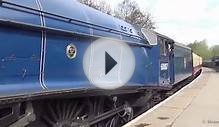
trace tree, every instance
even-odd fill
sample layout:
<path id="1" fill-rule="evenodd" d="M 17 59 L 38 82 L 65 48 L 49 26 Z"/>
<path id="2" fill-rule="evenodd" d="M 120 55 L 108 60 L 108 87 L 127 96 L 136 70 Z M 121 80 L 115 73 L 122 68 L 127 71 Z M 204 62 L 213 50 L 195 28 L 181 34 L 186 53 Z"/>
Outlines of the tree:
<path id="1" fill-rule="evenodd" d="M 112 10 L 110 6 L 110 4 L 109 4 L 104 0 L 77 0 L 80 2 L 86 5 L 102 12 L 110 15 L 112 14 Z"/>
<path id="2" fill-rule="evenodd" d="M 195 41 L 195 42 L 188 45 L 193 51 L 195 53 L 199 55 L 204 59 L 210 59 L 212 57 L 212 53 L 210 49 L 207 44 L 207 41 L 205 40 L 201 40 L 203 41 Z"/>
<path id="3" fill-rule="evenodd" d="M 217 57 L 215 56 L 219 57 L 219 45 L 216 45 L 211 48 L 212 56 L 215 57 Z"/>
<path id="4" fill-rule="evenodd" d="M 115 10 L 115 17 L 117 17 L 126 21 L 141 28 L 154 29 L 155 29 L 155 24 L 152 20 L 152 18 L 151 14 L 143 12 L 142 13 L 138 5 L 135 1 L 127 0 L 125 0 L 119 4 Z"/>

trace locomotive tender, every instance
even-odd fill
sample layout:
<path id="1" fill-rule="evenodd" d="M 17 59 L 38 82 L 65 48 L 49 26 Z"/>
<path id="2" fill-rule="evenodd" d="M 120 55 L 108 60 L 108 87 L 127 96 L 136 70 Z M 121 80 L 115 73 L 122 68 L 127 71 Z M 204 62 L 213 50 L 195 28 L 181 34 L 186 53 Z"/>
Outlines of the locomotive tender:
<path id="1" fill-rule="evenodd" d="M 201 72 L 201 62 L 201 58 L 193 53 L 191 49 L 176 42 L 170 38 L 155 32 L 136 28 L 128 23 L 88 7 L 76 1 L 72 0 L 0 0 L 0 82 L 0 126 L 46 126 L 62 127 L 87 126 L 95 126 L 100 127 L 104 126 L 115 127 L 120 126 L 132 119 L 134 115 L 141 111 L 141 108 L 152 105 L 155 99 L 160 99 L 165 92 L 170 90 L 180 82 L 196 75 Z M 130 46 L 134 54 L 136 66 L 133 75 L 128 83 L 124 86 L 118 89 L 112 90 L 104 90 L 96 88 L 92 85 L 84 74 L 82 62 L 84 53 L 89 45 L 95 40 L 102 37 L 122 40 Z"/>

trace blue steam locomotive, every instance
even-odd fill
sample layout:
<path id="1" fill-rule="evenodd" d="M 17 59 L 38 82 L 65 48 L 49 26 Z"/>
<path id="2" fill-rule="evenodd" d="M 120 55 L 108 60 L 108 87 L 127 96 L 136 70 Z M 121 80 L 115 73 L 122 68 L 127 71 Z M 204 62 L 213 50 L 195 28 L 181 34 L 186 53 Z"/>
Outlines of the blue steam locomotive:
<path id="1" fill-rule="evenodd" d="M 24 126 L 31 127 L 36 126 L 45 127 L 49 126 L 60 127 L 92 126 L 99 127 L 117 127 L 122 125 L 130 120 L 144 109 L 152 105 L 162 98 L 164 94 L 180 84 L 179 82 L 189 79 L 201 72 L 200 63 L 198 70 L 194 71 L 192 50 L 168 37 L 155 32 L 137 28 L 128 23 L 88 7 L 76 1 L 72 0 L 0 0 L 0 82 L 0 126 Z M 131 48 L 135 57 L 135 69 L 131 78 L 127 84 L 120 88 L 112 90 L 106 90 L 97 88 L 92 85 L 84 73 L 82 64 L 84 54 L 89 45 L 95 40 L 101 38 L 109 38 L 121 40 L 128 44 Z M 70 50 L 68 53 L 66 49 Z"/>

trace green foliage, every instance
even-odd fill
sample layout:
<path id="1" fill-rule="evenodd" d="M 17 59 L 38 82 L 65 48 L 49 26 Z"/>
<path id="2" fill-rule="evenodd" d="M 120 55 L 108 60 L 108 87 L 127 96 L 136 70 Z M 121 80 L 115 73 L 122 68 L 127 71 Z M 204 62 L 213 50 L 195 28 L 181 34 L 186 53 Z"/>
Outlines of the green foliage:
<path id="1" fill-rule="evenodd" d="M 208 47 L 207 42 L 206 40 L 201 40 L 203 41 L 195 41 L 194 43 L 190 43 L 188 46 L 193 50 L 193 52 L 199 55 L 204 59 L 207 60 L 205 59 L 210 59 L 214 56 L 219 56 L 219 45 L 214 46 L 210 48 Z"/>
<path id="2" fill-rule="evenodd" d="M 216 45 L 211 48 L 212 55 L 213 57 L 218 56 L 219 56 L 219 45 Z"/>

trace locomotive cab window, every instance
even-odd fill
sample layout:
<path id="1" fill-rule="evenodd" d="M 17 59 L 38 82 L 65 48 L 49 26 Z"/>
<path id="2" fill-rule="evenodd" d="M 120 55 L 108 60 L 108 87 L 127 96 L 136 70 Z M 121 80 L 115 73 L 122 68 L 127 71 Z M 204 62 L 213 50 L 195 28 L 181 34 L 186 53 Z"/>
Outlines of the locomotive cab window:
<path id="1" fill-rule="evenodd" d="M 173 47 L 170 42 L 169 40 L 164 39 L 160 38 L 159 40 L 160 44 L 160 55 L 163 56 L 167 56 L 170 51 L 171 53 L 171 51 Z"/>
<path id="2" fill-rule="evenodd" d="M 168 47 L 167 42 L 166 40 L 160 38 L 159 41 L 160 39 L 160 55 L 165 56 L 167 56 L 167 51 Z"/>

